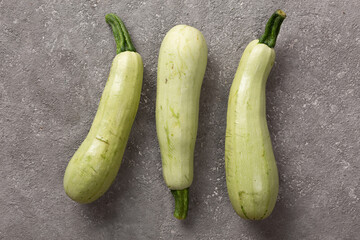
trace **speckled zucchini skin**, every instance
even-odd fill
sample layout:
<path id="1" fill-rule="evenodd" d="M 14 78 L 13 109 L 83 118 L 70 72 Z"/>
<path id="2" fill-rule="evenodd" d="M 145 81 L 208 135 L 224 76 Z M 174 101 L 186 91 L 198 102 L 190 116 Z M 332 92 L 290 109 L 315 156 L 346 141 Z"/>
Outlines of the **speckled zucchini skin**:
<path id="1" fill-rule="evenodd" d="M 266 105 L 265 88 L 267 79 L 275 59 L 275 53 L 273 49 L 255 39 L 246 48 L 241 59 L 234 79 L 231 87 L 228 104 L 226 137 L 225 146 L 225 157 L 227 188 L 232 205 L 238 215 L 246 219 L 259 220 L 263 219 L 269 216 L 275 205 L 277 197 L 279 184 L 278 177 L 278 173 L 266 120 Z"/>
<path id="2" fill-rule="evenodd" d="M 64 178 L 64 188 L 67 195 L 76 202 L 83 203 L 89 203 L 97 199 L 105 193 L 108 189 L 118 173 L 131 128 L 136 115 L 139 103 L 143 76 L 143 65 L 141 57 L 138 53 L 127 51 L 119 54 L 114 58 L 107 83 L 103 92 L 96 115 L 88 135 L 74 155 L 67 166 Z"/>
<path id="3" fill-rule="evenodd" d="M 200 31 L 192 27 L 184 25 L 177 25 L 170 30 L 166 35 L 161 45 L 159 54 L 157 84 L 156 115 L 156 122 L 157 134 L 160 146 L 164 178 L 168 187 L 173 190 L 182 190 L 188 188 L 191 184 L 193 180 L 193 157 L 198 125 L 199 103 L 200 92 L 207 62 L 207 46 L 204 38 Z"/>

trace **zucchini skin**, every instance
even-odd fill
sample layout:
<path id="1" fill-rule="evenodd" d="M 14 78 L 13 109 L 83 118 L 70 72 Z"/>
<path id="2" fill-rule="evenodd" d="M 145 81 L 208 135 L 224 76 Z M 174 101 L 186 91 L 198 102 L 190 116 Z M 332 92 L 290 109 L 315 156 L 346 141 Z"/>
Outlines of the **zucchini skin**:
<path id="1" fill-rule="evenodd" d="M 267 79 L 275 60 L 275 50 L 264 44 L 259 43 L 259 40 L 253 40 L 246 48 L 242 56 L 231 87 L 228 104 L 226 137 L 225 146 L 225 162 L 227 187 L 231 203 L 234 209 L 238 215 L 245 219 L 260 220 L 268 217 L 271 213 L 275 205 L 277 197 L 279 185 L 278 173 L 266 120 L 266 104 L 265 89 Z"/>
<path id="2" fill-rule="evenodd" d="M 89 203 L 94 201 L 104 194 L 108 189 L 114 180 L 120 167 L 123 155 L 128 139 L 137 111 L 139 103 L 143 77 L 143 63 L 140 55 L 134 52 L 126 51 L 117 55 L 113 60 L 109 76 L 100 101 L 98 109 L 90 130 L 87 136 L 70 161 L 66 169 L 64 179 L 64 188 L 67 195 L 76 202 L 83 203 Z"/>
<path id="3" fill-rule="evenodd" d="M 194 150 L 198 126 L 199 104 L 200 93 L 207 62 L 207 47 L 205 39 L 200 31 L 192 27 L 185 25 L 177 25 L 170 30 L 166 35 L 161 45 L 159 53 L 157 83 L 156 114 L 156 124 L 157 134 L 161 152 L 163 175 L 167 186 L 172 190 L 182 190 L 188 188 L 191 184 L 193 180 L 193 164 Z"/>

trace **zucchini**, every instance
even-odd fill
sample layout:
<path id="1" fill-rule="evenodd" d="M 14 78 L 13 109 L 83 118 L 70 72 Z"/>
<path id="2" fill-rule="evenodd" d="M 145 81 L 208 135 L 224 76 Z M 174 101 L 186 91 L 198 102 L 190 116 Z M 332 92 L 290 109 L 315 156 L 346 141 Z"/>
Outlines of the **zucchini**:
<path id="1" fill-rule="evenodd" d="M 106 14 L 106 20 L 112 27 L 117 46 L 117 54 L 112 63 L 109 76 L 100 101 L 97 112 L 89 132 L 87 136 L 70 161 L 66 169 L 64 179 L 64 188 L 67 195 L 76 202 L 83 203 L 89 203 L 97 199 L 106 192 L 114 180 L 120 167 L 123 155 L 128 139 L 137 111 L 139 103 L 143 76 L 143 65 L 141 56 L 136 52 L 131 42 L 130 36 L 121 20 L 114 14 Z"/>
<path id="2" fill-rule="evenodd" d="M 255 40 L 249 43 L 242 56 L 231 87 L 228 103 L 226 136 L 225 147 L 225 156 L 226 178 L 228 192 L 230 200 L 234 209 L 239 216 L 246 219 L 259 220 L 266 218 L 270 215 L 275 205 L 277 197 L 279 184 L 278 177 L 278 173 L 266 120 L 266 105 L 265 88 L 267 79 L 275 60 L 275 52 L 273 48 L 282 22 L 286 16 L 283 11 L 279 10 L 272 15 L 267 24 L 264 35 L 258 40 Z"/>
<path id="3" fill-rule="evenodd" d="M 156 124 L 157 134 L 161 152 L 163 174 L 166 184 L 172 191 L 175 201 L 175 209 L 174 216 L 179 219 L 186 218 L 188 206 L 188 190 L 193 180 L 193 164 L 194 150 L 198 125 L 199 103 L 200 93 L 207 62 L 207 46 L 204 38 L 200 31 L 192 27 L 185 25 L 177 25 L 170 30 L 166 35 L 163 41 L 159 52 L 157 82 L 156 115 Z"/>

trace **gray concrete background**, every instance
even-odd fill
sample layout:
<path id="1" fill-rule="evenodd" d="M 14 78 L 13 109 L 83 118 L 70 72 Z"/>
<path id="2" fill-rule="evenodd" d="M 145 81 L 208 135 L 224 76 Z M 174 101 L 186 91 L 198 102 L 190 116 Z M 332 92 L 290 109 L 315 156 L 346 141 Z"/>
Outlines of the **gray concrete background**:
<path id="1" fill-rule="evenodd" d="M 356 0 L 334 1 L 284 1 L 194 1 L 132 1 L 128 0 L 34 1 L 0 0 L 0 145 L 0 239 L 274 239 L 358 239 L 360 232 L 360 176 L 359 172 L 360 162 L 360 103 L 359 59 L 360 51 L 359 17 L 360 2 Z M 224 165 L 224 141 L 228 93 L 242 52 L 248 43 L 261 35 L 268 18 L 279 7 L 287 13 L 276 47 L 277 59 L 267 84 L 267 102 L 268 120 L 280 175 L 280 190 L 277 204 L 270 218 L 260 222 L 246 221 L 235 215 L 227 195 Z M 163 37 L 172 26 L 179 23 L 192 25 L 202 31 L 207 41 L 209 50 L 207 70 L 202 88 L 198 137 L 195 153 L 195 176 L 190 195 L 190 206 L 188 218 L 181 222 L 173 218 L 173 198 L 163 182 L 155 125 L 156 74 L 158 51 Z M 90 205 L 80 205 L 70 200 L 64 193 L 62 183 L 65 166 L 86 135 L 93 119 L 115 52 L 115 45 L 111 31 L 103 17 L 110 12 L 116 13 L 123 19 L 144 62 L 144 82 L 140 105 L 120 171 L 110 190 L 100 199 Z"/>

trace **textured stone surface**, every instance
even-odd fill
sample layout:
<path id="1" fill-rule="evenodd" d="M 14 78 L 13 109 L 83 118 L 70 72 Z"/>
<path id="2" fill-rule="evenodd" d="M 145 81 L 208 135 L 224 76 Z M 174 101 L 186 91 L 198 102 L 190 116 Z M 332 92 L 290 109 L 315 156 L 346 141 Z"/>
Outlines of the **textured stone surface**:
<path id="1" fill-rule="evenodd" d="M 0 239 L 274 239 L 357 239 L 360 233 L 360 170 L 360 103 L 359 58 L 360 54 L 359 17 L 360 2 L 356 0 L 334 1 L 284 1 L 204 1 L 120 1 L 116 0 L 64 1 L 22 1 L 0 0 L 0 163 Z M 280 175 L 280 189 L 278 201 L 273 213 L 268 219 L 260 222 L 245 221 L 235 214 L 227 196 L 224 165 L 224 141 L 228 92 L 241 55 L 247 43 L 260 36 L 268 18 L 276 8 L 282 8 L 288 16 L 283 25 L 276 48 L 277 58 L 267 84 L 267 102 L 268 120 Z M 195 153 L 195 176 L 190 195 L 189 219 L 181 222 L 173 218 L 173 198 L 162 180 L 161 165 L 155 127 L 156 73 L 158 51 L 163 37 L 172 26 L 179 23 L 189 24 L 201 30 L 206 38 L 209 50 L 207 71 L 202 88 L 198 137 Z M 111 30 L 104 21 L 105 13 L 116 12 L 124 21 L 145 64 L 144 81 L 141 102 L 120 171 L 110 190 L 100 200 L 88 205 L 80 205 L 70 200 L 63 191 L 62 180 L 67 163 L 89 130 L 115 53 L 115 46 Z"/>

